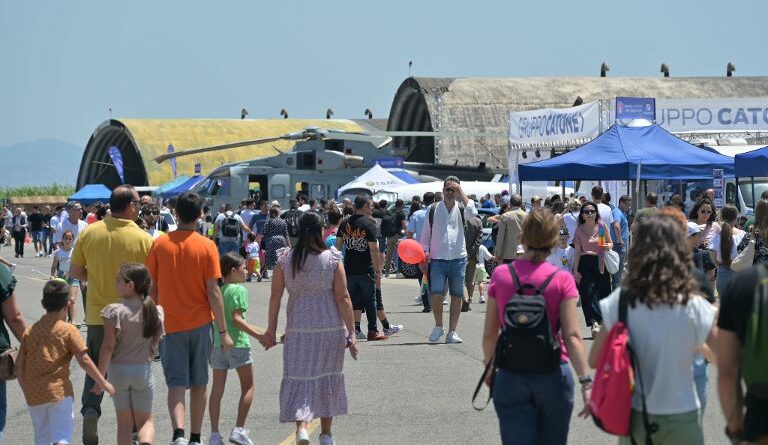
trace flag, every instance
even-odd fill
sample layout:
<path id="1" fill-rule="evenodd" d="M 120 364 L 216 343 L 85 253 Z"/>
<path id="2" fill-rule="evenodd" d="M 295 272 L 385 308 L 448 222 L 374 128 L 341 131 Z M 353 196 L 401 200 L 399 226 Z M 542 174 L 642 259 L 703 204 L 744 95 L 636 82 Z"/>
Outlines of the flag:
<path id="1" fill-rule="evenodd" d="M 113 165 L 114 165 L 120 178 L 121 184 L 125 183 L 124 168 L 122 156 L 120 151 L 117 146 L 111 146 L 108 151 L 110 157 Z"/>
<path id="2" fill-rule="evenodd" d="M 177 158 L 173 157 L 170 159 L 170 163 L 172 171 L 174 178 L 177 176 L 177 164 L 176 159 Z M 169 144 L 167 151 L 169 154 L 174 152 L 174 148 L 173 146 Z"/>

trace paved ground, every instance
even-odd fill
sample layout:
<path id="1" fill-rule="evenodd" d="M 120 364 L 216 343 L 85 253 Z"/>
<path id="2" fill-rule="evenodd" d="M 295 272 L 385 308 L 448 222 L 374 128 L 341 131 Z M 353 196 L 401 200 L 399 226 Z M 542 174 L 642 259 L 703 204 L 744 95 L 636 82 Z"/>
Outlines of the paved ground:
<path id="1" fill-rule="evenodd" d="M 481 412 L 474 411 L 470 403 L 471 395 L 482 371 L 481 338 L 485 306 L 474 304 L 472 312 L 462 314 L 458 331 L 465 343 L 457 345 L 428 344 L 427 339 L 434 322 L 431 314 L 422 314 L 413 299 L 418 288 L 414 280 L 384 279 L 383 292 L 390 321 L 405 324 L 406 332 L 385 342 L 362 343 L 359 361 L 346 360 L 345 368 L 350 414 L 337 419 L 334 432 L 338 444 L 491 444 L 500 442 L 493 405 Z M 293 425 L 278 423 L 278 400 L 282 366 L 281 346 L 264 352 L 254 340 L 256 395 L 247 425 L 256 444 L 292 444 Z M 16 275 L 19 281 L 17 292 L 20 306 L 28 322 L 38 320 L 42 311 L 40 306 L 41 290 L 50 266 L 50 259 L 26 258 L 20 260 Z M 8 422 L 5 434 L 7 444 L 31 444 L 32 430 L 23 397 L 17 384 L 11 381 L 8 386 Z M 714 369 L 709 384 L 710 401 L 704 422 L 706 442 L 714 444 L 725 443 L 722 436 L 723 422 L 717 401 Z M 154 400 L 159 444 L 170 442 L 170 423 L 165 404 L 166 393 L 160 365 L 155 363 L 156 395 Z M 615 439 L 601 432 L 588 421 L 573 416 L 569 443 L 595 445 L 616 443 Z M 269 292 L 269 282 L 248 284 L 250 299 L 249 322 L 265 327 Z M 228 433 L 234 424 L 236 401 L 239 394 L 236 375 L 231 373 L 222 408 L 222 429 Z M 114 409 L 107 399 L 100 425 L 103 444 L 115 444 Z M 74 362 L 72 368 L 76 394 L 81 391 L 84 374 Z M 80 443 L 80 417 L 77 413 L 75 443 Z M 3 248 L 0 254 L 5 258 L 13 257 L 13 249 Z M 209 433 L 207 418 L 203 426 L 204 439 Z M 575 411 L 581 410 L 581 401 L 577 401 Z M 80 407 L 78 395 L 76 399 L 76 411 Z M 318 431 L 313 434 L 315 444 Z"/>

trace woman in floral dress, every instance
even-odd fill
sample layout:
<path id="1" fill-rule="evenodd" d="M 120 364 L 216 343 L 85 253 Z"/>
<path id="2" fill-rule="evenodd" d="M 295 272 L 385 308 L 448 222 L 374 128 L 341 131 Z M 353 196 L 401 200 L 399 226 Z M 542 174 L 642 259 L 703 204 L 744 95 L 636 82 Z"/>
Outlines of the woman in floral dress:
<path id="1" fill-rule="evenodd" d="M 264 227 L 263 238 L 264 248 L 266 252 L 266 266 L 268 270 L 274 268 L 277 262 L 277 250 L 287 246 L 290 247 L 287 226 L 284 220 L 279 217 L 280 210 L 279 207 L 271 207 L 269 214 L 269 218 Z"/>
<path id="2" fill-rule="evenodd" d="M 283 354 L 283 377 L 280 393 L 280 421 L 296 423 L 296 444 L 309 445 L 307 423 L 316 418 L 321 418 L 320 445 L 334 445 L 331 429 L 334 416 L 347 414 L 347 400 L 343 373 L 344 351 L 348 346 L 353 357 L 357 356 L 357 345 L 354 333 L 353 312 L 340 253 L 335 249 L 327 249 L 322 240 L 323 223 L 320 216 L 314 212 L 306 212 L 299 218 L 299 238 L 295 247 L 282 249 L 277 252 L 278 263 L 274 271 L 271 292 L 268 327 L 262 344 L 268 349 L 276 344 L 278 317 L 283 293 L 286 288 L 289 295 Z"/>

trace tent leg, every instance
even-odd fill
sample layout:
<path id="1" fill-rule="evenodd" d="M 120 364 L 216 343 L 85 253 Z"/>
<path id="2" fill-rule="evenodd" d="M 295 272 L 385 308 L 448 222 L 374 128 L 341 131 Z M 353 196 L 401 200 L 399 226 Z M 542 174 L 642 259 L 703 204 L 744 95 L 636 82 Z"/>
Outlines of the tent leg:
<path id="1" fill-rule="evenodd" d="M 568 200 L 566 196 L 566 188 L 565 181 L 563 180 L 561 180 L 562 194 L 562 200 L 565 204 Z"/>
<path id="2" fill-rule="evenodd" d="M 752 176 L 751 179 L 751 189 L 753 205 L 753 213 L 755 209 L 757 201 L 755 194 L 755 189 L 754 176 Z"/>
<path id="3" fill-rule="evenodd" d="M 740 202 L 739 197 L 740 193 L 739 184 L 739 178 L 735 176 L 735 181 L 736 193 L 734 199 L 734 204 L 737 208 L 740 213 L 744 211 L 745 210 L 740 207 Z"/>
<path id="4" fill-rule="evenodd" d="M 523 180 L 519 179 L 519 175 L 518 177 L 518 193 L 521 198 L 522 198 L 523 194 L 522 187 L 522 181 Z"/>

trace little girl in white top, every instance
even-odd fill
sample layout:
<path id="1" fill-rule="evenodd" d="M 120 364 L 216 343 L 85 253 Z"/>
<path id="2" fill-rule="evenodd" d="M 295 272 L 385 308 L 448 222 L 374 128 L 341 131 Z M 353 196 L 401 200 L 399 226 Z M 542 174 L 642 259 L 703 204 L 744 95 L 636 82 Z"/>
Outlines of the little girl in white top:
<path id="1" fill-rule="evenodd" d="M 110 304 L 102 310 L 101 315 L 104 321 L 104 338 L 99 357 L 99 368 L 115 388 L 114 402 L 117 416 L 117 443 L 131 443 L 131 436 L 134 426 L 138 431 L 138 441 L 142 444 L 154 443 L 154 428 L 152 415 L 154 388 L 152 368 L 152 358 L 157 355 L 160 340 L 163 334 L 162 311 L 148 295 L 150 287 L 150 276 L 146 266 L 136 263 L 126 263 L 121 266 L 117 276 L 117 292 L 123 302 Z"/>

